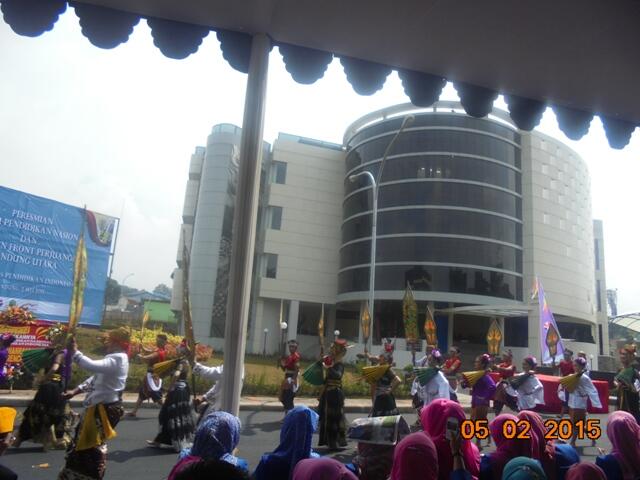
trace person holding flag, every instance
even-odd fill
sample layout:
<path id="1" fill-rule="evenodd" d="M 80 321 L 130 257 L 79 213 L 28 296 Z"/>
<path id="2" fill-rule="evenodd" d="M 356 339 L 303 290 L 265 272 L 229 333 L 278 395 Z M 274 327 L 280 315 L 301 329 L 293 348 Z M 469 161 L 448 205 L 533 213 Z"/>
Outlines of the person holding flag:
<path id="1" fill-rule="evenodd" d="M 84 404 L 86 409 L 76 430 L 75 437 L 67 452 L 64 469 L 58 475 L 58 480 L 102 480 L 106 471 L 107 451 L 106 441 L 116 436 L 115 427 L 123 416 L 122 397 L 128 374 L 129 364 L 128 353 L 130 346 L 130 334 L 126 328 L 121 327 L 109 332 L 104 339 L 107 353 L 103 360 L 92 360 L 80 351 L 74 338 L 69 345 L 74 360 L 80 367 L 93 373 L 91 377 L 72 391 L 64 393 L 64 398 L 70 399 L 82 392 L 86 393 Z"/>
<path id="2" fill-rule="evenodd" d="M 168 340 L 166 334 L 158 334 L 156 337 L 156 346 L 155 350 L 147 350 L 142 347 L 146 353 L 135 356 L 144 362 L 148 365 L 146 374 L 139 389 L 137 400 L 133 410 L 127 413 L 127 417 L 136 417 L 139 409 L 144 401 L 150 399 L 157 405 L 162 406 L 162 379 L 153 373 L 153 369 L 155 364 L 166 361 L 166 345 Z"/>

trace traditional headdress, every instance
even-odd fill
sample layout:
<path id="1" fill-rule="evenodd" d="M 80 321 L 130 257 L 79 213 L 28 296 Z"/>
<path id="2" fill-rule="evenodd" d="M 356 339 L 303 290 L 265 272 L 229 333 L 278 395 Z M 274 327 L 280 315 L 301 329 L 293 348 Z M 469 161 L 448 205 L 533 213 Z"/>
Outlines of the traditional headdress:
<path id="1" fill-rule="evenodd" d="M 394 344 L 390 338 L 386 338 L 384 344 L 384 349 L 385 353 L 388 353 L 393 354 L 395 348 Z"/>
<path id="2" fill-rule="evenodd" d="M 332 346 L 333 347 L 336 354 L 345 354 L 347 349 L 349 346 L 346 340 L 342 339 L 335 339 Z"/>
<path id="3" fill-rule="evenodd" d="M 130 344 L 130 334 L 129 330 L 123 327 L 122 327 L 109 331 L 107 335 L 110 340 L 115 342 L 119 344 L 123 350 L 128 351 Z"/>
<path id="4" fill-rule="evenodd" d="M 586 359 L 582 357 L 576 357 L 578 358 L 574 359 L 574 362 L 584 368 L 586 367 L 587 363 Z"/>
<path id="5" fill-rule="evenodd" d="M 635 344 L 626 344 L 620 349 L 620 353 L 628 353 L 635 357 L 636 354 L 636 348 Z"/>
<path id="6" fill-rule="evenodd" d="M 47 330 L 46 337 L 49 342 L 55 347 L 61 347 L 66 338 L 66 327 L 58 323 Z"/>
<path id="7" fill-rule="evenodd" d="M 161 333 L 156 336 L 156 337 L 161 340 L 165 342 L 169 341 L 168 340 L 168 338 L 166 334 Z"/>
<path id="8" fill-rule="evenodd" d="M 7 345 L 11 345 L 16 339 L 16 337 L 14 335 L 7 333 L 0 335 L 0 340 Z"/>
<path id="9" fill-rule="evenodd" d="M 480 362 L 483 367 L 487 367 L 489 364 L 491 360 L 491 356 L 490 355 L 485 353 L 480 356 Z"/>
<path id="10" fill-rule="evenodd" d="M 529 363 L 534 370 L 537 366 L 537 359 L 533 356 L 528 356 L 524 358 L 525 363 L 526 362 Z"/>
<path id="11" fill-rule="evenodd" d="M 430 353 L 430 357 L 436 361 L 439 365 L 442 361 L 442 356 L 441 352 L 437 349 L 433 349 Z"/>

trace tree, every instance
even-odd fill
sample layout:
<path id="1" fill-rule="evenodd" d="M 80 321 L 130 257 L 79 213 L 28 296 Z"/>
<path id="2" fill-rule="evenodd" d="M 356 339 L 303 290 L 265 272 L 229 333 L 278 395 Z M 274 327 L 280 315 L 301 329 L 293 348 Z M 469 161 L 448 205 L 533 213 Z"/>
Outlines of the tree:
<path id="1" fill-rule="evenodd" d="M 172 293 L 172 290 L 167 285 L 163 284 L 159 284 L 154 288 L 153 293 L 156 294 L 163 295 L 169 297 L 171 297 Z"/>
<path id="2" fill-rule="evenodd" d="M 107 305 L 113 305 L 117 304 L 120 298 L 121 294 L 121 287 L 117 281 L 113 279 L 109 279 L 106 286 L 106 291 L 105 296 Z"/>

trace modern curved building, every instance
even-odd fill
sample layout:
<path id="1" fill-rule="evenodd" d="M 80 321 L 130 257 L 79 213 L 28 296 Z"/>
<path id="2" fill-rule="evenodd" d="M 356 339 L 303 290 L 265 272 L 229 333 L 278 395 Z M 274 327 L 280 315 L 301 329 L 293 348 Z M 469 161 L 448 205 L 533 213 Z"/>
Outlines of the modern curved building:
<path id="1" fill-rule="evenodd" d="M 411 286 L 418 305 L 420 332 L 428 306 L 435 314 L 440 349 L 458 344 L 468 360 L 486 349 L 486 334 L 493 317 L 503 326 L 503 342 L 519 358 L 540 351 L 538 308 L 529 298 L 535 276 L 541 280 L 563 337 L 572 348 L 593 355 L 593 368 L 597 368 L 599 356 L 608 356 L 602 228 L 591 219 L 589 177 L 585 163 L 569 147 L 541 133 L 518 131 L 506 113 L 496 110 L 483 120 L 467 116 L 457 102 L 440 102 L 425 110 L 407 103 L 365 115 L 347 128 L 342 146 L 281 133 L 266 157 L 262 212 L 260 217 L 253 305 L 250 321 L 248 350 L 256 353 L 277 351 L 282 338 L 298 338 L 307 356 L 318 354 L 317 323 L 324 305 L 327 341 L 335 329 L 359 346 L 349 351 L 351 356 L 363 350 L 359 318 L 369 294 L 372 217 L 372 186 L 363 175 L 353 181 L 349 178 L 365 170 L 377 176 L 388 145 L 407 115 L 415 116 L 388 153 L 378 187 L 378 200 L 373 337 L 376 346 L 384 337 L 396 338 L 398 364 L 408 362 L 410 354 L 403 339 L 402 300 L 407 285 Z M 195 322 L 209 322 L 211 335 L 220 330 L 220 315 L 214 321 L 206 317 Z M 279 331 L 280 321 L 288 322 L 287 332 Z M 205 214 L 198 210 L 194 232 L 200 231 L 197 220 Z"/>

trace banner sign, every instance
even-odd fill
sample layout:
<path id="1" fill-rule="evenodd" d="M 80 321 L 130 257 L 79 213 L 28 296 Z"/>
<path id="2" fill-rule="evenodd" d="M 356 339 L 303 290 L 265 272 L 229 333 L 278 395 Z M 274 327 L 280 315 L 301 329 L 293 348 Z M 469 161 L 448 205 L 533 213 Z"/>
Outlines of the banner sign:
<path id="1" fill-rule="evenodd" d="M 64 323 L 68 321 L 73 282 L 73 269 L 76 249 L 83 224 L 83 209 L 0 186 L 0 300 L 6 305 L 13 301 L 19 305 L 27 305 L 37 319 Z M 99 325 L 101 321 L 110 254 L 116 226 L 116 218 L 88 211 L 84 224 L 88 266 L 86 287 L 84 291 L 84 306 L 80 320 L 81 324 Z"/>
<path id="2" fill-rule="evenodd" d="M 8 349 L 8 358 L 7 363 L 10 364 L 22 363 L 22 353 L 27 350 L 46 348 L 50 346 L 50 342 L 46 337 L 47 331 L 51 324 L 46 322 L 35 322 L 35 325 L 14 326 L 5 324 L 0 326 L 2 333 L 9 333 L 14 335 L 16 339 Z"/>

